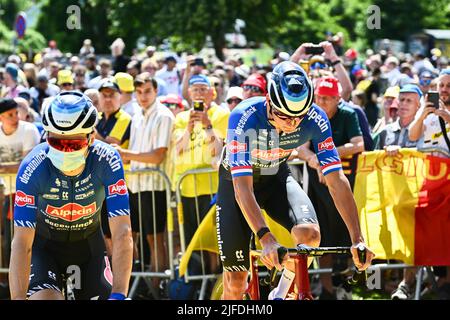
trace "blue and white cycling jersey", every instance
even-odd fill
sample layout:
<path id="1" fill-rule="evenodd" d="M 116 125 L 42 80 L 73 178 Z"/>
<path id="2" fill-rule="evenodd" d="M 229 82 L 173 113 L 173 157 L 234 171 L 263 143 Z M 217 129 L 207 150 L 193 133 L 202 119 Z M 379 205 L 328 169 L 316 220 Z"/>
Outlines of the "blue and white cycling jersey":
<path id="1" fill-rule="evenodd" d="M 286 161 L 294 149 L 311 140 L 323 174 L 326 175 L 334 171 L 342 169 L 341 162 L 333 141 L 331 127 L 326 113 L 314 103 L 297 129 L 291 133 L 278 133 L 268 120 L 265 97 L 254 97 L 241 102 L 230 114 L 225 154 L 222 161 L 222 165 L 231 172 L 231 177 L 273 175 L 277 173 L 279 165 Z"/>
<path id="2" fill-rule="evenodd" d="M 122 161 L 117 151 L 107 144 L 96 140 L 89 148 L 84 171 L 77 176 L 73 177 L 66 176 L 55 167 L 47 157 L 47 153 L 49 148 L 47 143 L 42 143 L 34 148 L 21 163 L 16 181 L 17 185 L 14 212 L 14 225 L 23 227 L 36 228 L 36 234 L 46 239 L 58 241 L 77 241 L 85 239 L 99 230 L 100 226 L 100 214 L 102 205 L 106 196 L 107 213 L 109 217 L 129 215 L 129 202 Z"/>

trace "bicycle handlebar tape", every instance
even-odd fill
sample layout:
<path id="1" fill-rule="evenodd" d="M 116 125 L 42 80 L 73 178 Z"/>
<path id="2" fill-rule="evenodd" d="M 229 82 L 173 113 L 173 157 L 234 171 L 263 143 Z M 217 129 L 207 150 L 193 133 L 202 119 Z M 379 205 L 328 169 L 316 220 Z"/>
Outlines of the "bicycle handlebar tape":
<path id="1" fill-rule="evenodd" d="M 348 282 L 350 285 L 354 285 L 358 284 L 362 285 L 366 285 L 367 281 L 367 275 L 365 270 L 361 271 L 356 268 L 356 269 L 352 277 Z M 366 261 L 366 255 L 367 253 L 365 248 L 361 245 L 360 244 L 357 248 L 358 252 L 358 257 L 361 263 L 365 263 Z"/>

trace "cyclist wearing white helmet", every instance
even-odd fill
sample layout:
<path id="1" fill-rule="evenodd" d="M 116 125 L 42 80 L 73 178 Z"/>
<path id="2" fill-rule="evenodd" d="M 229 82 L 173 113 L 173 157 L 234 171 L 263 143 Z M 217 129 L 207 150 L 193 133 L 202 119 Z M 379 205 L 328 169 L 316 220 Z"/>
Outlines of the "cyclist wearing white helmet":
<path id="1" fill-rule="evenodd" d="M 10 267 L 10 287 L 12 299 L 24 299 L 28 297 L 30 300 L 63 299 L 67 280 L 72 278 L 72 291 L 75 299 L 126 299 L 131 271 L 132 257 L 132 244 L 128 197 L 121 158 L 115 149 L 100 141 L 94 141 L 93 130 L 97 120 L 97 112 L 90 99 L 82 93 L 70 91 L 61 93 L 45 108 L 43 115 L 43 125 L 47 135 L 46 142 L 35 147 L 21 163 L 17 177 L 17 191 L 15 199 L 14 220 L 15 225 Z M 100 223 L 100 210 L 105 197 L 113 243 L 112 268 L 106 254 Z"/>
<path id="2" fill-rule="evenodd" d="M 276 66 L 268 82 L 268 93 L 266 97 L 257 97 L 244 100 L 231 113 L 225 150 L 219 172 L 219 187 L 217 197 L 217 214 L 216 218 L 219 252 L 223 265 L 224 277 L 224 299 L 241 299 L 246 288 L 249 263 L 249 242 L 252 232 L 257 235 L 263 248 L 261 260 L 269 269 L 274 267 L 281 269 L 277 254 L 278 242 L 268 228 L 260 209 L 265 209 L 268 215 L 290 232 L 296 244 L 305 244 L 311 246 L 318 246 L 320 242 L 320 231 L 315 211 L 308 197 L 291 175 L 286 162 L 293 150 L 308 141 L 312 141 L 323 174 L 337 207 L 347 226 L 353 243 L 353 259 L 357 268 L 366 269 L 369 265 L 374 254 L 368 249 L 366 263 L 360 263 L 355 246 L 361 243 L 365 247 L 359 224 L 357 210 L 350 186 L 343 173 L 339 157 L 334 145 L 329 121 L 324 111 L 314 104 L 314 92 L 312 84 L 304 70 L 293 62 L 285 61 Z M 283 299 L 293 280 L 294 264 L 287 262 L 279 286 L 270 296 Z"/>

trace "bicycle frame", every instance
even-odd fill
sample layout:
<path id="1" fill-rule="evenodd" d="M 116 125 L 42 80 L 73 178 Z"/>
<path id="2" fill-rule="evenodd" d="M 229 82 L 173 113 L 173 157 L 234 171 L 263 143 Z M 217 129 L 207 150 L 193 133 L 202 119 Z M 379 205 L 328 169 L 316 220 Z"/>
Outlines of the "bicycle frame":
<path id="1" fill-rule="evenodd" d="M 287 254 L 289 259 L 294 260 L 295 266 L 295 277 L 288 294 L 290 293 L 294 293 L 296 300 L 312 300 L 314 299 L 311 292 L 309 279 L 308 266 L 308 258 L 321 256 L 325 254 L 351 254 L 351 247 L 316 247 L 316 248 L 303 245 L 300 245 L 296 248 L 287 248 L 281 247 L 279 250 L 279 255 L 280 261 L 283 260 L 285 254 Z M 260 296 L 258 270 L 258 261 L 261 255 L 261 251 L 255 250 L 250 250 L 250 280 L 245 295 L 249 300 L 260 300 Z M 275 268 L 270 271 L 270 278 L 273 278 L 276 273 L 276 269 Z M 295 286 L 299 292 L 294 292 Z M 361 274 L 361 272 L 356 273 Z"/>

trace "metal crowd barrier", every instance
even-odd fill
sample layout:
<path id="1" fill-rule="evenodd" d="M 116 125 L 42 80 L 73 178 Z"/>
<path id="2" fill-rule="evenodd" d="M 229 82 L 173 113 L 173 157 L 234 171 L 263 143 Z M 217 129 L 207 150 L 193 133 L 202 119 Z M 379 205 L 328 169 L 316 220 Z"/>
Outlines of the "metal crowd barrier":
<path id="1" fill-rule="evenodd" d="M 141 191 L 138 191 L 139 219 L 139 245 L 140 267 L 140 271 L 132 271 L 131 276 L 134 280 L 130 288 L 128 296 L 132 299 L 134 297 L 141 279 L 144 279 L 147 283 L 148 288 L 152 291 L 152 286 L 147 281 L 149 277 L 165 279 L 174 279 L 175 272 L 174 267 L 174 243 L 173 239 L 174 225 L 173 214 L 171 206 L 171 183 L 166 173 L 159 169 L 155 168 L 145 168 L 147 169 L 135 170 L 126 170 L 125 175 L 126 181 L 131 176 L 137 176 L 140 186 L 140 180 L 142 176 L 152 176 L 151 184 L 153 185 L 155 175 L 159 175 L 163 179 L 165 186 L 167 213 L 167 225 L 168 254 L 167 258 L 169 262 L 169 270 L 158 270 L 159 265 L 158 260 L 158 246 L 156 234 L 156 219 L 154 191 L 151 191 L 153 199 L 152 204 L 152 210 L 154 242 L 154 247 L 149 250 L 155 250 L 156 261 L 151 262 L 156 265 L 156 270 L 152 272 L 150 271 L 145 271 L 144 252 L 144 241 L 148 241 L 144 237 L 141 202 Z M 155 296 L 159 296 L 157 292 Z"/>
<path id="2" fill-rule="evenodd" d="M 184 179 L 189 176 L 194 176 L 194 193 L 197 194 L 197 185 L 195 175 L 202 174 L 209 174 L 209 186 L 212 190 L 212 174 L 218 175 L 218 171 L 211 168 L 202 169 L 189 170 L 183 173 L 179 178 L 176 185 L 177 212 L 179 228 L 181 249 L 183 255 L 184 254 L 187 246 L 185 237 L 184 220 L 181 185 Z M 189 275 L 188 270 L 185 275 L 185 282 L 192 281 L 201 280 L 202 282 L 199 296 L 199 300 L 203 300 L 205 297 L 207 282 L 210 279 L 214 279 L 218 277 L 218 274 L 206 274 L 206 270 L 204 262 L 204 256 L 203 251 L 200 251 L 202 274 L 200 275 Z M 198 197 L 196 195 L 195 200 L 196 217 L 197 229 L 201 222 L 198 201 Z M 211 201 L 213 197 L 213 194 L 211 194 Z"/>

